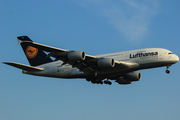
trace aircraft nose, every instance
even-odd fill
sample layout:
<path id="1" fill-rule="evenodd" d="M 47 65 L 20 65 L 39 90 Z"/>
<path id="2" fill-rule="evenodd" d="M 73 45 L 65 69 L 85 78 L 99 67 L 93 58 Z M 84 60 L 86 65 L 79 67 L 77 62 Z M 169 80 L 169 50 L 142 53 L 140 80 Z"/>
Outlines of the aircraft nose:
<path id="1" fill-rule="evenodd" d="M 175 63 L 179 61 L 179 58 L 176 54 L 173 58 L 173 60 Z"/>

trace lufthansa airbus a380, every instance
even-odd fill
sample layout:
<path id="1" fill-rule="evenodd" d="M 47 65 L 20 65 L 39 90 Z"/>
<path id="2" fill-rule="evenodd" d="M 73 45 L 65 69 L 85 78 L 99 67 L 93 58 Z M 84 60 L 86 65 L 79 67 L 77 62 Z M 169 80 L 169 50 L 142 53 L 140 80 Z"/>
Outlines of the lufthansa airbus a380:
<path id="1" fill-rule="evenodd" d="M 166 66 L 166 73 L 170 73 L 169 68 L 172 64 L 174 64 L 179 61 L 179 57 L 170 51 L 166 49 L 158 48 L 151 48 L 128 51 L 94 56 L 88 55 L 83 51 L 71 51 L 48 46 L 33 42 L 29 37 L 25 36 L 21 36 L 17 38 L 21 45 L 28 60 L 31 66 L 26 65 L 13 62 L 3 62 L 3 63 L 23 70 L 23 73 L 37 76 L 41 76 L 59 78 L 83 78 L 87 80 L 92 82 L 93 84 L 97 83 L 98 84 L 107 84 L 111 85 L 113 83 L 109 80 L 113 80 L 120 84 L 130 84 L 135 81 L 139 81 L 141 78 L 141 72 L 134 72 L 138 70 L 160 67 Z M 54 57 L 55 59 L 54 61 L 49 57 Z M 49 54 L 44 53 L 48 52 Z"/>

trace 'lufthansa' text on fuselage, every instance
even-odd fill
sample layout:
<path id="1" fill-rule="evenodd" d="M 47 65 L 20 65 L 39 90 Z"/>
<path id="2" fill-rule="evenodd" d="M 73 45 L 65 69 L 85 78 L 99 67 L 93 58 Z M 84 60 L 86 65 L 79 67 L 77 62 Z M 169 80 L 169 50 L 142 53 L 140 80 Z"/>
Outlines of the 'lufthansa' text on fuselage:
<path id="1" fill-rule="evenodd" d="M 134 54 L 130 54 L 130 58 L 134 58 L 143 57 L 153 56 L 157 56 L 158 54 L 158 52 L 149 52 L 147 53 L 140 53 Z"/>

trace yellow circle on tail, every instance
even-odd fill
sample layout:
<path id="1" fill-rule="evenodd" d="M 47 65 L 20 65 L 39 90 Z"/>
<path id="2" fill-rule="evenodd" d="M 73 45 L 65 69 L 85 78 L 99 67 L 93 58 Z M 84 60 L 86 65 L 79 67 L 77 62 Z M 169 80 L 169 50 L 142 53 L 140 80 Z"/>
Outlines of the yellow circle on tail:
<path id="1" fill-rule="evenodd" d="M 26 54 L 28 58 L 33 58 L 37 55 L 38 51 L 38 49 L 34 47 L 30 46 L 29 45 L 26 49 Z"/>

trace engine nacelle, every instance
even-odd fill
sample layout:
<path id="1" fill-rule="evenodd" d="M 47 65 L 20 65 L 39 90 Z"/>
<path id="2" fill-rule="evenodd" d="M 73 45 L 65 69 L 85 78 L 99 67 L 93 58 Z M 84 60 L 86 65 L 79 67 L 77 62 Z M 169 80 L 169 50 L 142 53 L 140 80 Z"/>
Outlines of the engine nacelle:
<path id="1" fill-rule="evenodd" d="M 68 60 L 76 60 L 80 61 L 81 60 L 85 60 L 85 56 L 86 58 L 85 53 L 84 51 L 73 51 L 75 52 L 70 52 L 67 57 L 68 57 Z"/>
<path id="2" fill-rule="evenodd" d="M 133 82 L 131 81 L 127 81 L 124 79 L 120 77 L 121 78 L 118 78 L 115 82 L 119 83 L 120 84 L 131 84 Z"/>
<path id="3" fill-rule="evenodd" d="M 99 60 L 98 61 L 97 63 L 98 67 L 102 68 L 100 67 L 114 67 L 115 65 L 114 59 L 110 58 L 104 58 Z"/>
<path id="4" fill-rule="evenodd" d="M 129 73 L 124 76 L 126 77 L 124 77 L 126 81 L 139 81 L 141 78 L 141 73 L 139 72 L 132 72 L 134 73 Z"/>

